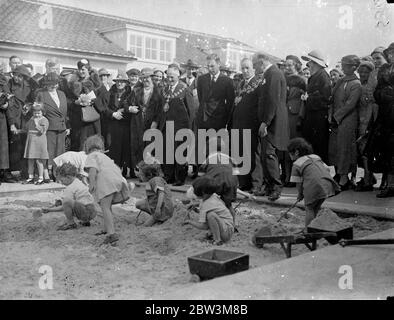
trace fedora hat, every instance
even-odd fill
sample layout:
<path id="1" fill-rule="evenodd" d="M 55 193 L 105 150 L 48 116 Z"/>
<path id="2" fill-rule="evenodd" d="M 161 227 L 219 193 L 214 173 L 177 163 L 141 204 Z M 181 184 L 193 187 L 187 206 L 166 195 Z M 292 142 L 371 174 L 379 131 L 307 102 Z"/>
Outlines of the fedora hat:
<path id="1" fill-rule="evenodd" d="M 195 63 L 190 59 L 188 59 L 186 63 L 182 64 L 181 63 L 181 67 L 185 68 L 194 69 L 198 69 L 200 66 Z"/>
<path id="2" fill-rule="evenodd" d="M 154 74 L 154 70 L 151 68 L 147 67 L 142 69 L 140 74 L 140 78 L 144 78 L 153 76 Z"/>
<path id="3" fill-rule="evenodd" d="M 98 74 L 98 76 L 103 76 L 107 75 L 105 76 L 110 76 L 110 74 L 108 70 L 104 68 L 100 68 L 102 69 L 99 69 Z"/>
<path id="4" fill-rule="evenodd" d="M 127 81 L 128 83 L 129 79 L 125 71 L 121 70 L 118 70 L 118 74 L 117 74 L 116 78 L 113 79 L 113 81 Z"/>
<path id="5" fill-rule="evenodd" d="M 58 84 L 59 80 L 59 76 L 55 72 L 51 72 L 47 74 L 43 77 L 43 78 L 42 82 L 43 86 L 47 86 L 54 85 Z"/>
<path id="6" fill-rule="evenodd" d="M 22 65 L 17 66 L 14 70 L 13 73 L 14 74 L 22 74 L 20 75 L 24 76 L 28 78 L 31 78 L 30 74 L 26 66 Z"/>
<path id="7" fill-rule="evenodd" d="M 321 52 L 317 50 L 313 50 L 305 56 L 300 57 L 305 61 L 312 61 L 316 63 L 324 68 L 327 68 L 328 66 Z"/>

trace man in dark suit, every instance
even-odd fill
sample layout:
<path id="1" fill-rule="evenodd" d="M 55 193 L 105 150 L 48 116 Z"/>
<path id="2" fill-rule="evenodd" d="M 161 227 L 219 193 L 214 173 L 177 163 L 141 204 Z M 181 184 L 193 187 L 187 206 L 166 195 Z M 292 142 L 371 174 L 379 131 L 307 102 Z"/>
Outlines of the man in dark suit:
<path id="1" fill-rule="evenodd" d="M 248 158 L 251 163 L 251 171 L 247 174 L 238 176 L 240 189 L 246 191 L 252 189 L 252 173 L 256 166 L 255 159 L 255 155 L 257 151 L 258 137 L 258 131 L 260 123 L 257 116 L 258 108 L 258 88 L 262 81 L 261 77 L 255 75 L 252 62 L 250 59 L 246 58 L 241 61 L 241 68 L 243 76 L 243 79 L 240 83 L 238 92 L 234 104 L 231 123 L 230 125 L 231 129 L 237 129 L 240 131 L 238 147 L 239 145 L 239 152 L 243 152 L 245 148 L 246 155 L 242 153 L 242 156 Z M 250 129 L 251 131 L 251 141 L 249 146 L 243 146 L 243 130 Z M 260 185 L 254 188 L 260 187 Z"/>
<path id="2" fill-rule="evenodd" d="M 218 130 L 226 127 L 230 119 L 235 95 L 233 83 L 231 79 L 225 76 L 220 74 L 220 59 L 216 54 L 212 54 L 207 57 L 207 64 L 209 72 L 210 73 L 200 76 L 197 83 L 197 90 L 199 102 L 200 103 L 196 118 L 197 129 L 213 129 Z"/>
<path id="3" fill-rule="evenodd" d="M 286 81 L 283 73 L 274 65 L 270 61 L 269 57 L 263 53 L 255 53 L 252 59 L 254 68 L 257 74 L 263 73 L 263 81 L 259 89 L 259 98 L 258 119 L 260 123 L 259 132 L 259 136 L 261 147 L 261 159 L 265 186 L 265 195 L 267 195 L 269 200 L 274 201 L 280 197 L 282 186 L 280 175 L 278 159 L 276 154 L 276 150 L 286 150 L 289 139 L 289 134 L 288 117 L 286 105 Z"/>

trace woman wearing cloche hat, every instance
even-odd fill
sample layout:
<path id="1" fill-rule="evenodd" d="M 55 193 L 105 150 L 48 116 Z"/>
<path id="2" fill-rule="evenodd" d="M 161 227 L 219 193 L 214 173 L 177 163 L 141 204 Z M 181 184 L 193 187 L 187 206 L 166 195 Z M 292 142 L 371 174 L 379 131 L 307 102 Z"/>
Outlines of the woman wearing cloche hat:
<path id="1" fill-rule="evenodd" d="M 334 162 L 336 173 L 339 177 L 339 184 L 342 190 L 346 190 L 354 186 L 353 182 L 349 180 L 348 175 L 350 173 L 354 174 L 357 169 L 357 158 L 356 137 L 358 122 L 358 112 L 357 110 L 358 102 L 362 92 L 361 84 L 355 73 L 360 63 L 360 58 L 355 55 L 346 55 L 341 60 L 342 69 L 344 73 L 344 77 L 338 80 L 332 94 L 333 98 L 331 125 L 336 134 L 331 137 L 337 142 L 332 144 L 335 149 L 333 153 L 336 155 Z"/>

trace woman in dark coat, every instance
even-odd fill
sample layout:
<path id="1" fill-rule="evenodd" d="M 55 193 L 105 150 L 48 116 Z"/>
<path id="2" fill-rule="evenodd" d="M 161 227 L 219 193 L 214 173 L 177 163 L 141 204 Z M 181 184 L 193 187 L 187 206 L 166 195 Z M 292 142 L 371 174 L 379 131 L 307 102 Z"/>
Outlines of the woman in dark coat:
<path id="1" fill-rule="evenodd" d="M 6 114 L 8 106 L 8 99 L 10 92 L 8 86 L 6 77 L 0 72 L 0 180 L 5 182 L 8 180 L 4 176 L 4 171 L 9 170 L 9 160 L 8 137 L 8 133 L 7 118 Z"/>
<path id="2" fill-rule="evenodd" d="M 108 139 L 109 151 L 108 156 L 113 159 L 116 164 L 123 170 L 123 176 L 127 177 L 127 168 L 131 168 L 131 154 L 130 149 L 131 145 L 130 140 L 130 113 L 125 113 L 124 111 L 125 101 L 131 93 L 131 89 L 128 85 L 129 80 L 125 72 L 119 70 L 117 77 L 112 80 L 116 83 L 110 88 L 110 98 L 106 115 L 108 119 L 108 133 L 109 131 Z"/>
<path id="3" fill-rule="evenodd" d="M 45 117 L 49 120 L 49 126 L 46 134 L 47 136 L 47 147 L 49 158 L 47 166 L 50 173 L 53 166 L 53 159 L 65 152 L 65 139 L 67 134 L 69 134 L 67 116 L 67 102 L 65 94 L 61 90 L 57 90 L 59 80 L 59 76 L 54 72 L 48 73 L 50 74 L 45 75 L 41 82 L 44 88 L 38 91 L 36 101 L 43 104 Z M 44 177 L 44 182 L 47 178 L 49 177 Z"/>
<path id="4" fill-rule="evenodd" d="M 302 57 L 302 59 L 308 61 L 307 65 L 310 70 L 311 75 L 308 80 L 307 89 L 307 94 L 303 96 L 305 103 L 305 108 L 303 114 L 302 131 L 302 135 L 310 144 L 311 142 L 315 154 L 319 155 L 324 162 L 327 162 L 328 156 L 328 142 L 329 136 L 328 113 L 331 90 L 330 78 L 328 74 L 325 70 L 327 66 L 322 55 L 318 51 L 314 50 L 307 55 Z"/>

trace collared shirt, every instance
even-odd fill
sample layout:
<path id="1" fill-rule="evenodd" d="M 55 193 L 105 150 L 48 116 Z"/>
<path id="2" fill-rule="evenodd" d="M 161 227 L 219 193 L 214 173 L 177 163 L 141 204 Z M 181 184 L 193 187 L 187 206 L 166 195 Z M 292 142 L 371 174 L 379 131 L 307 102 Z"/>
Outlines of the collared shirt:
<path id="1" fill-rule="evenodd" d="M 193 82 L 195 78 L 193 75 L 192 77 L 188 78 L 190 77 L 186 77 L 186 82 L 189 87 Z"/>
<path id="2" fill-rule="evenodd" d="M 60 108 L 60 101 L 56 90 L 54 91 L 48 91 L 49 94 L 55 103 L 58 108 Z"/>
<path id="3" fill-rule="evenodd" d="M 173 93 L 175 89 L 178 84 L 178 82 L 174 83 L 176 84 L 170 86 L 171 92 Z"/>
<path id="4" fill-rule="evenodd" d="M 264 68 L 263 73 L 264 73 L 273 65 L 270 63 Z"/>
<path id="5" fill-rule="evenodd" d="M 216 82 L 220 74 L 220 72 L 216 73 L 218 74 L 212 75 L 211 73 L 211 81 L 212 79 L 215 83 Z"/>

